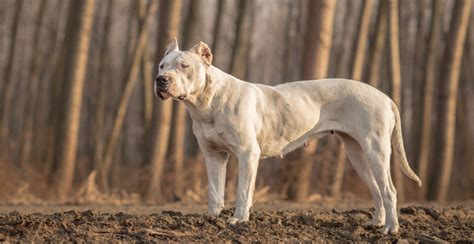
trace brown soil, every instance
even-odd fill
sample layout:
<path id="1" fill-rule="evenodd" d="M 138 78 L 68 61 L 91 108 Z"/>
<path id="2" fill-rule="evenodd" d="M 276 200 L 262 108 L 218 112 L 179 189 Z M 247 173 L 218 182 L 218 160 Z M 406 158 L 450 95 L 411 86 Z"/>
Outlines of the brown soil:
<path id="1" fill-rule="evenodd" d="M 400 234 L 393 236 L 380 234 L 376 228 L 363 226 L 369 219 L 373 210 L 369 208 L 342 211 L 327 209 L 311 210 L 307 208 L 296 210 L 290 207 L 283 211 L 276 211 L 274 205 L 267 208 L 258 205 L 252 213 L 249 222 L 230 226 L 224 222 L 233 212 L 227 208 L 219 219 L 196 213 L 203 210 L 203 205 L 193 209 L 194 213 L 181 213 L 182 209 L 190 209 L 185 206 L 170 208 L 176 211 L 168 211 L 154 207 L 138 207 L 129 206 L 98 208 L 90 205 L 94 210 L 89 210 L 85 207 L 64 206 L 60 207 L 48 206 L 0 207 L 0 241 L 50 241 L 54 242 L 67 240 L 72 241 L 84 240 L 93 241 L 111 240 L 134 241 L 156 241 L 160 240 L 183 241 L 265 241 L 269 240 L 288 241 L 302 240 L 359 241 L 394 241 L 398 240 L 435 241 L 474 241 L 474 212 L 470 203 L 442 208 L 433 206 L 405 206 L 400 209 Z M 153 211 L 163 210 L 160 214 Z M 18 211 L 7 212 L 14 209 Z"/>

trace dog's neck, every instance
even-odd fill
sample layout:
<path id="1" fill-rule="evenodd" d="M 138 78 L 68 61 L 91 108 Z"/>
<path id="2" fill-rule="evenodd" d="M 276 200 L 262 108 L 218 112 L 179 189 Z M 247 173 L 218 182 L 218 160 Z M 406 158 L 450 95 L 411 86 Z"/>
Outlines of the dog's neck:
<path id="1" fill-rule="evenodd" d="M 224 87 L 226 86 L 228 82 L 232 80 L 232 76 L 211 65 L 207 68 L 206 73 L 206 80 L 205 84 L 201 89 L 196 91 L 189 95 L 187 99 L 184 102 L 193 119 L 204 122 L 213 122 L 213 116 L 212 111 L 219 111 L 213 108 L 213 100 L 218 99 L 223 99 L 223 96 L 222 91 L 225 91 Z"/>

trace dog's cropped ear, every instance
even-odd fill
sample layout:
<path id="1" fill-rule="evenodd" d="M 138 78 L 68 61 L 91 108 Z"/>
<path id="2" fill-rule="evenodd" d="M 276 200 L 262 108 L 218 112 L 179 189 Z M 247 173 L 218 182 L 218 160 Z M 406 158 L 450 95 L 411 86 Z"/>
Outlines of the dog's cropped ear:
<path id="1" fill-rule="evenodd" d="M 202 42 L 197 43 L 193 48 L 191 48 L 190 52 L 193 52 L 199 55 L 202 59 L 205 64 L 210 65 L 211 65 L 213 57 L 213 56 L 210 49 L 207 44 L 201 41 Z"/>
<path id="2" fill-rule="evenodd" d="M 177 38 L 173 38 L 173 39 L 169 45 L 166 51 L 164 56 L 166 56 L 170 53 L 174 51 L 179 51 L 179 48 Z"/>

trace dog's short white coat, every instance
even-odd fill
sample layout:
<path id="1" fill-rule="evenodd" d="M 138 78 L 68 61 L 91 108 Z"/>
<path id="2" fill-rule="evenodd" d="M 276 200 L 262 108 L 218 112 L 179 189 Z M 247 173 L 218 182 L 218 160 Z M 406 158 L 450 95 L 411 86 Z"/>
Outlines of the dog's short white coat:
<path id="1" fill-rule="evenodd" d="M 260 158 L 270 157 L 283 155 L 303 145 L 309 140 L 334 132 L 344 144 L 349 160 L 361 178 L 369 188 L 375 204 L 375 214 L 370 224 L 385 227 L 381 230 L 385 233 L 397 233 L 399 226 L 396 207 L 396 191 L 390 175 L 390 157 L 392 144 L 402 170 L 411 179 L 421 185 L 421 181 L 410 168 L 405 155 L 398 109 L 390 98 L 375 88 L 361 82 L 343 79 L 334 79 L 312 80 L 286 83 L 275 86 L 269 86 L 242 81 L 212 66 L 212 54 L 206 43 L 200 42 L 188 51 L 179 51 L 176 38 L 169 47 L 160 65 L 159 75 L 166 75 L 172 79 L 168 91 L 160 91 L 155 83 L 155 93 L 164 99 L 171 97 L 184 102 L 193 120 L 193 130 L 205 159 L 208 177 L 208 210 L 211 215 L 217 216 L 224 207 L 224 198 L 226 165 L 230 152 L 238 158 L 238 181 L 235 214 L 227 221 L 232 224 L 248 220 Z"/>

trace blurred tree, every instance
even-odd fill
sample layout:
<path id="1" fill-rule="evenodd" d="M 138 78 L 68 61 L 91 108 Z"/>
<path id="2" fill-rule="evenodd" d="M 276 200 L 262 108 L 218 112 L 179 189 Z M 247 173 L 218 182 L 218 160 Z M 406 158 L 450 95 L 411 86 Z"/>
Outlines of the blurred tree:
<path id="1" fill-rule="evenodd" d="M 250 14 L 252 1 L 246 0 L 239 0 L 238 15 L 236 25 L 236 35 L 233 50 L 231 64 L 231 74 L 240 79 L 245 79 L 247 70 L 247 60 L 250 47 L 251 33 L 252 35 L 251 26 L 252 26 Z"/>
<path id="2" fill-rule="evenodd" d="M 33 130 L 33 124 L 35 120 L 34 106 L 37 102 L 38 93 L 38 89 L 40 84 L 40 78 L 41 70 L 45 67 L 43 63 L 43 57 L 40 53 L 40 49 L 44 43 L 41 42 L 40 35 L 42 27 L 45 21 L 45 16 L 46 0 L 41 0 L 39 7 L 35 29 L 33 37 L 33 49 L 34 57 L 31 66 L 29 81 L 30 81 L 29 88 L 29 95 L 30 99 L 26 107 L 25 116 L 26 120 L 23 129 L 23 138 L 21 147 L 20 162 L 22 168 L 25 169 L 31 161 L 32 139 L 34 133 Z"/>
<path id="3" fill-rule="evenodd" d="M 399 36 L 399 4 L 398 0 L 389 0 L 389 20 L 388 24 L 389 28 L 390 58 L 390 65 L 391 83 L 392 87 L 391 96 L 398 108 L 401 108 L 401 70 L 400 59 Z M 401 171 L 399 167 L 399 159 L 392 154 L 392 165 L 391 169 L 393 176 L 396 188 L 398 192 L 398 197 L 399 201 L 404 201 L 404 188 L 403 181 Z"/>
<path id="4" fill-rule="evenodd" d="M 439 39 L 441 31 L 441 23 L 443 15 L 443 1 L 439 0 L 434 0 L 432 3 L 432 16 L 429 34 L 429 43 L 427 55 L 425 57 L 424 85 L 423 104 L 423 109 L 421 123 L 421 132 L 420 150 L 418 160 L 418 174 L 423 184 L 421 190 L 422 198 L 425 198 L 428 184 L 428 165 L 431 146 L 431 140 L 433 112 L 434 98 L 433 100 L 436 79 L 438 70 L 437 59 L 437 50 L 439 49 L 440 43 Z"/>
<path id="5" fill-rule="evenodd" d="M 67 32 L 66 36 L 68 59 L 66 87 L 64 94 L 63 116 L 59 125 L 59 136 L 56 142 L 55 163 L 57 166 L 53 175 L 53 185 L 56 194 L 59 200 L 63 201 L 67 196 L 73 183 L 78 139 L 84 80 L 89 48 L 91 31 L 93 20 L 95 4 L 95 0 L 87 0 L 83 1 L 73 1 L 70 6 Z"/>
<path id="6" fill-rule="evenodd" d="M 304 40 L 304 48 L 302 68 L 302 79 L 319 79 L 325 77 L 327 73 L 332 40 L 333 24 L 334 15 L 337 1 L 333 0 L 308 1 L 308 13 L 306 34 Z M 296 182 L 289 188 L 288 197 L 293 200 L 298 201 L 303 201 L 307 199 L 309 193 L 312 171 L 312 166 L 314 158 L 312 157 L 317 147 L 317 141 L 312 140 L 307 147 L 301 151 L 301 161 L 299 162 L 296 170 L 297 174 Z"/>
<path id="7" fill-rule="evenodd" d="M 156 106 L 157 108 L 154 116 L 155 128 L 152 139 L 153 147 L 150 158 L 152 175 L 151 180 L 146 193 L 146 199 L 150 202 L 158 201 L 162 200 L 161 185 L 164 163 L 168 146 L 172 115 L 172 101 L 161 101 L 160 106 Z M 157 51 L 156 63 L 159 63 L 160 60 L 165 51 L 167 46 L 172 40 L 174 38 L 178 36 L 180 23 L 182 2 L 181 0 L 162 0 L 160 5 L 159 22 L 161 24 L 158 30 Z"/>
<path id="8" fill-rule="evenodd" d="M 107 52 L 109 37 L 111 34 L 112 11 L 114 7 L 112 0 L 107 0 L 106 3 L 105 19 L 103 22 L 103 31 L 104 35 L 99 45 L 99 49 L 101 54 L 98 66 L 98 73 L 99 85 L 97 93 L 97 101 L 95 113 L 95 125 L 96 131 L 95 135 L 94 168 L 99 174 L 99 179 L 102 179 L 100 169 L 103 163 L 105 154 L 105 142 L 106 110 L 106 103 L 109 83 L 107 79 L 107 71 L 109 67 L 107 59 L 109 56 Z"/>
<path id="9" fill-rule="evenodd" d="M 212 47 L 212 51 L 214 51 L 218 50 L 218 43 L 219 45 L 218 39 L 220 35 L 222 23 L 223 23 L 223 19 L 222 21 L 224 11 L 225 9 L 226 0 L 221 0 L 217 2 L 217 6 L 216 17 L 214 23 L 214 29 Z M 214 63 L 216 60 L 214 57 L 213 59 Z"/>
<path id="10" fill-rule="evenodd" d="M 373 44 L 372 49 L 369 60 L 370 64 L 369 63 L 369 68 L 368 83 L 374 87 L 378 87 L 380 82 L 381 66 L 383 64 L 382 60 L 385 49 L 387 30 L 387 6 L 388 0 L 380 0 L 378 8 L 378 13 L 376 21 L 375 34 L 375 40 L 373 40 Z"/>
<path id="11" fill-rule="evenodd" d="M 6 143 L 7 143 L 8 132 L 9 128 L 9 117 L 11 101 L 13 90 L 14 81 L 12 80 L 13 70 L 13 61 L 15 57 L 16 46 L 16 42 L 19 24 L 23 2 L 23 0 L 17 0 L 14 5 L 14 14 L 13 18 L 12 29 L 9 40 L 9 45 L 6 63 L 5 73 L 4 74 L 1 95 L 2 103 L 0 106 L 0 145 Z"/>
<path id="12" fill-rule="evenodd" d="M 107 145 L 104 157 L 100 167 L 99 168 L 99 179 L 100 185 L 105 192 L 109 191 L 108 177 L 110 173 L 113 157 L 115 153 L 123 125 L 127 110 L 132 93 L 138 80 L 140 65 L 142 58 L 148 39 L 148 27 L 152 17 L 154 17 L 157 9 L 157 1 L 152 1 L 150 6 L 148 7 L 146 16 L 140 20 L 141 24 L 140 32 L 138 42 L 137 40 L 133 58 L 133 62 L 128 72 L 128 76 L 123 94 L 122 95 L 115 119 L 111 135 Z"/>
<path id="13" fill-rule="evenodd" d="M 156 63 L 171 38 L 180 35 L 184 51 L 202 39 L 212 46 L 215 66 L 248 81 L 274 85 L 302 79 L 302 67 L 311 72 L 319 70 L 303 65 L 310 55 L 325 55 L 326 49 L 309 51 L 304 34 L 318 36 L 318 24 L 307 27 L 308 19 L 324 18 L 307 9 L 311 1 L 297 0 L 266 1 L 262 0 L 184 0 L 172 19 L 170 8 L 150 23 L 147 45 L 140 50 L 142 24 L 152 0 L 98 1 L 95 7 L 87 61 L 79 125 L 72 125 L 80 131 L 79 135 L 66 134 L 67 106 L 77 99 L 70 96 L 74 82 L 72 73 L 79 73 L 83 67 L 75 65 L 79 27 L 78 6 L 86 3 L 67 0 L 10 0 L 0 2 L 0 151 L 0 165 L 8 175 L 30 183 L 32 193 L 42 195 L 42 176 L 51 186 L 60 181 L 58 171 L 66 169 L 67 181 L 82 182 L 91 170 L 102 170 L 97 180 L 124 191 L 141 193 L 153 200 L 169 200 L 170 192 L 184 200 L 190 197 L 198 201 L 204 195 L 206 179 L 202 156 L 192 133 L 190 120 L 182 106 L 170 101 L 162 102 L 153 97 L 152 89 Z M 473 91 L 474 18 L 471 18 L 459 71 L 451 67 L 457 67 L 459 31 L 451 19 L 459 19 L 462 11 L 452 11 L 458 1 L 424 0 L 399 0 L 398 16 L 389 13 L 391 1 L 385 0 L 339 0 L 335 11 L 327 76 L 365 80 L 402 102 L 403 132 L 408 155 L 423 181 L 422 194 L 409 183 L 405 183 L 406 199 L 420 196 L 436 200 L 441 188 L 448 199 L 465 199 L 472 195 L 472 153 L 469 147 L 473 138 Z M 297 186 L 316 192 L 335 196 L 343 190 L 363 196 L 365 188 L 351 167 L 345 165 L 346 155 L 338 152 L 339 144 L 336 135 L 331 135 L 311 145 L 308 151 L 298 150 L 282 159 L 270 158 L 260 165 L 257 186 L 269 185 L 271 194 L 297 193 Z M 400 84 L 390 77 L 394 50 L 389 27 L 392 15 L 399 19 L 399 44 Z M 229 165 L 226 196 L 232 201 L 237 176 L 235 159 Z M 60 165 L 72 152 L 64 149 L 77 139 L 77 164 Z M 305 170 L 297 162 L 312 159 Z M 452 114 L 452 99 L 457 99 L 456 114 Z M 186 18 L 178 35 L 179 20 L 181 15 Z M 459 87 L 459 95 L 453 95 L 453 84 Z M 373 8 L 372 18 L 367 14 L 371 1 Z M 459 84 L 450 81 L 459 72 Z M 157 191 L 150 190 L 150 184 L 158 185 Z M 160 190 L 167 193 L 164 198 L 158 197 Z M 364 29 L 370 29 L 370 38 L 366 35 Z M 189 187 L 193 192 L 181 194 Z M 103 167 L 106 156 L 109 167 Z M 453 123 L 456 127 L 454 136 L 451 127 Z M 172 24 L 170 19 L 178 20 L 178 24 Z M 364 46 L 363 38 L 371 40 Z M 144 53 L 137 59 L 137 51 Z M 159 46 L 159 57 L 154 59 Z M 7 192 L 1 190 L 0 198 Z M 183 118 L 187 119 L 184 130 Z M 130 179 L 123 182 L 124 175 Z M 446 41 L 451 46 L 445 49 Z M 173 5 L 181 3 L 167 1 Z"/>
<path id="14" fill-rule="evenodd" d="M 66 78 L 67 55 L 69 38 L 66 34 L 67 30 L 69 30 L 69 25 L 71 25 L 69 12 L 72 4 L 62 0 L 60 6 L 65 14 L 63 14 L 62 18 L 58 17 L 58 25 L 58 26 L 55 27 L 57 32 L 57 39 L 55 43 L 56 48 L 54 57 L 51 63 L 53 68 L 52 73 L 50 89 L 51 90 L 46 104 L 50 104 L 51 108 L 48 112 L 45 120 L 46 134 L 48 144 L 46 156 L 46 165 L 45 167 L 48 173 L 53 173 L 58 167 L 55 160 L 56 147 L 56 143 L 60 136 L 61 131 L 56 129 L 60 121 L 63 112 L 61 108 L 63 98 L 62 93 L 64 89 Z M 53 178 L 53 174 L 50 174 L 49 183 L 52 184 Z M 65 22 L 64 26 L 59 25 L 61 22 Z"/>
<path id="15" fill-rule="evenodd" d="M 431 185 L 432 190 L 429 194 L 429 199 L 441 201 L 445 201 L 447 198 L 453 164 L 454 146 L 455 142 L 456 110 L 458 87 L 461 64 L 471 8 L 472 0 L 457 0 L 454 5 L 449 32 L 443 58 L 443 62 L 438 87 L 439 93 L 438 112 L 437 110 L 438 127 L 435 144 L 435 155 L 436 169 L 435 174 L 438 176 L 433 178 Z"/>
<path id="16" fill-rule="evenodd" d="M 412 162 L 415 172 L 419 173 L 419 159 L 421 141 L 422 127 L 423 121 L 417 119 L 417 116 L 423 114 L 423 107 L 425 78 L 424 77 L 427 67 L 426 60 L 428 55 L 430 38 L 430 30 L 432 23 L 434 12 L 432 12 L 432 7 L 435 1 L 423 0 L 420 5 L 415 6 L 417 15 L 416 22 L 416 28 L 406 28 L 409 29 L 413 29 L 411 31 L 405 30 L 403 35 L 415 36 L 414 46 L 405 46 L 401 52 L 403 53 L 407 50 L 414 50 L 412 62 L 407 62 L 406 58 L 402 62 L 406 66 L 412 66 L 410 78 L 412 86 L 405 86 L 405 94 L 410 93 L 411 104 L 407 102 L 405 105 L 405 113 L 409 112 L 409 115 L 411 123 L 407 136 L 406 141 L 411 143 L 407 145 L 408 149 L 407 155 L 409 162 Z M 404 5 L 410 2 L 410 6 L 415 3 L 408 0 L 403 0 Z M 416 195 L 421 199 L 425 197 L 421 194 Z M 427 185 L 423 184 L 419 192 Z M 405 127 L 409 127 L 407 123 Z M 405 11 L 409 13 L 411 11 Z"/>

